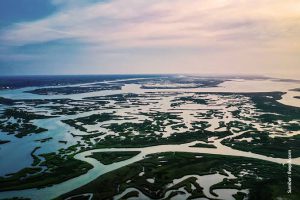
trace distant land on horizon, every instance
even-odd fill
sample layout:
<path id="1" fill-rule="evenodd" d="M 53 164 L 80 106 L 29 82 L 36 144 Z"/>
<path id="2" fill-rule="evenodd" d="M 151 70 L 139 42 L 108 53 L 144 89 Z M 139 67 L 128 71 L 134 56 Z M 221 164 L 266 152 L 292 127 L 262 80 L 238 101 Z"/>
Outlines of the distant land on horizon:
<path id="1" fill-rule="evenodd" d="M 177 74 L 92 74 L 88 75 L 88 74 L 77 75 L 24 75 L 0 76 L 0 89 L 14 89 L 26 87 L 57 86 L 62 85 L 66 85 L 88 83 L 106 81 L 111 81 L 119 79 L 151 78 L 160 77 L 185 76 L 183 75 L 194 77 L 206 78 L 231 79 L 243 78 L 260 79 L 262 78 L 265 79 L 269 78 L 264 76 L 250 75 L 199 75 Z"/>

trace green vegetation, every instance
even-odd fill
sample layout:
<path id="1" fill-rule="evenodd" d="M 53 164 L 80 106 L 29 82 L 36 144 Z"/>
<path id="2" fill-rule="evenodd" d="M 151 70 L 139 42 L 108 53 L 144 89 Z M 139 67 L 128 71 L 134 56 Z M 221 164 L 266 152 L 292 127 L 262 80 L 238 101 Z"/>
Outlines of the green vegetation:
<path id="1" fill-rule="evenodd" d="M 132 191 L 126 194 L 122 197 L 121 196 L 121 200 L 123 200 L 134 197 L 139 197 L 139 193 L 136 191 Z"/>
<path id="2" fill-rule="evenodd" d="M 150 82 L 146 82 L 147 85 L 142 84 L 141 88 L 146 89 L 174 89 L 193 88 L 213 87 L 216 87 L 223 82 L 225 81 L 223 80 L 209 79 L 199 79 L 196 77 L 169 77 L 166 79 L 154 80 L 150 83 L 154 85 L 151 85 L 147 84 Z"/>
<path id="3" fill-rule="evenodd" d="M 8 106 L 12 106 L 14 104 L 14 100 L 2 97 L 0 97 L 0 104 L 7 105 Z"/>
<path id="4" fill-rule="evenodd" d="M 34 94 L 43 95 L 63 95 L 76 94 L 93 92 L 105 90 L 119 90 L 121 89 L 121 85 L 110 85 L 106 84 L 100 85 L 98 84 L 97 86 L 93 86 L 79 87 L 81 86 L 75 87 L 67 87 L 49 88 L 42 88 L 29 91 L 26 91 L 26 92 Z"/>
<path id="5" fill-rule="evenodd" d="M 100 122 L 108 121 L 116 118 L 118 116 L 115 116 L 111 113 L 102 113 L 100 114 L 95 114 L 85 117 L 75 119 L 74 121 L 83 123 L 84 124 L 91 125 L 95 125 Z"/>
<path id="6" fill-rule="evenodd" d="M 9 143 L 11 141 L 5 140 L 0 140 L 0 145 L 3 144 Z"/>
<path id="7" fill-rule="evenodd" d="M 124 152 L 93 152 L 91 156 L 87 156 L 93 158 L 97 160 L 103 164 L 106 165 L 112 164 L 113 163 L 122 161 L 127 160 L 139 154 L 141 152 L 137 151 L 128 151 Z"/>
<path id="8" fill-rule="evenodd" d="M 264 122 L 273 122 L 277 120 L 287 121 L 288 122 L 294 120 L 299 120 L 300 118 L 300 109 L 296 107 L 286 105 L 282 104 L 277 101 L 281 99 L 281 96 L 285 93 L 279 92 L 275 92 L 271 93 L 258 93 L 246 94 L 246 96 L 250 97 L 255 104 L 256 108 L 266 113 L 273 113 L 271 114 L 263 114 L 258 117 Z M 300 126 L 299 125 L 298 130 L 300 130 Z"/>
<path id="9" fill-rule="evenodd" d="M 47 142 L 53 139 L 53 137 L 50 137 L 42 139 L 38 140 L 34 140 L 37 142 L 41 142 L 42 143 Z"/>
<path id="10" fill-rule="evenodd" d="M 25 100 L 16 100 L 16 103 L 21 104 L 25 104 L 29 106 L 38 106 L 47 110 L 51 111 L 52 115 L 73 115 L 90 111 L 98 110 L 108 103 L 108 101 L 92 101 L 84 100 L 64 99 L 43 99 L 45 100 L 37 99 L 27 99 Z"/>
<path id="11" fill-rule="evenodd" d="M 173 102 L 171 103 L 171 107 L 179 106 L 183 104 L 190 103 L 206 105 L 208 105 L 208 101 L 206 99 L 195 96 L 188 96 L 184 97 L 180 97 L 176 98 L 170 102 Z"/>
<path id="12" fill-rule="evenodd" d="M 85 98 L 81 100 L 63 99 L 41 100 L 11 100 L 0 97 L 0 104 L 9 105 L 27 105 L 20 108 L 9 107 L 0 115 L 0 129 L 19 138 L 32 134 L 48 131 L 31 123 L 32 120 L 49 118 L 54 116 L 47 116 L 25 110 L 30 107 L 38 107 L 53 114 L 70 115 L 99 110 L 100 113 L 74 119 L 63 120 L 62 122 L 89 134 L 76 135 L 69 133 L 78 139 L 78 144 L 66 149 L 61 149 L 56 153 L 37 155 L 38 146 L 30 153 L 33 160 L 32 166 L 5 177 L 0 177 L 0 191 L 38 187 L 43 187 L 62 182 L 85 173 L 92 167 L 88 164 L 73 158 L 76 153 L 98 148 L 119 148 L 142 147 L 172 144 L 180 144 L 197 141 L 202 141 L 207 143 L 197 143 L 191 147 L 208 148 L 217 148 L 212 144 L 208 144 L 208 139 L 212 137 L 222 138 L 243 131 L 247 131 L 241 135 L 225 140 L 221 143 L 235 149 L 274 157 L 287 158 L 288 150 L 292 150 L 292 157 L 300 157 L 300 136 L 271 138 L 269 132 L 256 129 L 257 124 L 270 129 L 274 128 L 276 132 L 300 131 L 300 109 L 277 102 L 284 93 L 279 92 L 263 93 L 193 93 L 193 96 L 176 97 L 180 92 L 151 92 L 143 94 L 135 94 L 131 93 Z M 197 183 L 197 177 L 188 178 L 175 185 L 169 185 L 173 180 L 188 175 L 226 174 L 225 170 L 229 171 L 235 175 L 236 179 L 225 179 L 221 182 L 211 187 L 210 192 L 215 195 L 214 190 L 231 188 L 239 190 L 244 189 L 250 189 L 250 199 L 273 199 L 280 198 L 299 199 L 299 192 L 295 191 L 291 196 L 286 193 L 287 181 L 286 166 L 248 158 L 225 156 L 184 153 L 161 153 L 147 156 L 144 160 L 132 164 L 99 177 L 94 181 L 64 196 L 74 195 L 86 193 L 93 193 L 95 199 L 110 199 L 115 195 L 123 192 L 127 188 L 136 188 L 151 198 L 164 198 L 166 193 L 170 190 L 167 200 L 181 193 L 178 189 L 183 188 L 190 194 L 190 198 L 204 198 L 203 188 Z M 163 97 L 171 97 L 171 107 L 187 104 L 196 104 L 207 105 L 205 109 L 199 109 L 190 115 L 197 118 L 188 125 L 182 117 L 183 112 L 173 112 L 175 108 L 162 112 L 158 111 Z M 117 85 L 100 85 L 93 87 L 80 87 L 44 88 L 33 92 L 41 94 L 74 94 L 101 90 L 107 87 L 117 88 L 123 84 Z M 137 155 L 141 152 L 97 152 L 89 156 L 106 165 L 126 160 Z M 106 136 L 106 131 L 88 131 L 87 126 L 94 126 L 112 120 L 129 120 L 125 122 L 106 123 L 101 127 L 110 130 Z M 57 139 L 55 134 L 50 136 L 54 136 L 33 141 L 43 143 L 55 138 L 54 142 L 58 141 L 62 147 L 70 143 L 67 137 Z M 300 188 L 300 172 L 298 166 L 293 167 L 293 188 Z M 202 87 L 201 81 L 185 80 L 171 80 L 170 83 L 192 84 L 196 87 Z M 211 125 L 206 119 L 219 119 L 219 127 L 214 131 L 208 131 Z M 134 108 L 123 111 L 130 117 L 117 116 L 117 112 L 101 113 L 120 108 Z M 138 192 L 134 191 L 123 195 L 122 199 L 138 196 Z M 247 195 L 241 191 L 234 195 L 236 199 L 243 199 Z M 222 82 L 206 81 L 203 86 L 211 86 Z M 168 137 L 164 137 L 165 130 L 170 127 L 173 131 Z M 151 105 L 158 104 L 144 111 L 142 105 Z M 138 119 L 139 115 L 146 119 L 142 121 L 128 121 L 132 119 Z M 155 179 L 154 185 L 146 179 Z M 165 86 L 167 82 L 154 82 Z M 216 98 L 210 98 L 208 94 L 215 94 Z M 85 198 L 87 196 L 78 196 L 73 199 Z M 0 144 L 10 142 L 0 140 Z M 143 88 L 157 87 L 149 85 Z M 177 87 L 192 87 L 187 85 Z M 231 113 L 234 118 L 230 121 Z"/>
<path id="13" fill-rule="evenodd" d="M 193 147 L 208 148 L 218 148 L 216 146 L 212 144 L 198 143 L 189 147 Z"/>
<path id="14" fill-rule="evenodd" d="M 169 125 L 175 125 L 179 123 L 174 121 L 175 120 L 181 120 L 182 118 L 177 115 L 178 113 L 157 112 L 153 112 L 148 113 L 138 113 L 141 115 L 147 116 L 151 119 L 149 120 L 147 119 L 140 123 L 127 122 L 120 124 L 116 123 L 112 123 L 105 127 L 123 136 L 127 136 L 132 135 L 133 132 L 136 132 L 142 135 L 160 132 L 164 131 L 166 126 Z"/>
<path id="15" fill-rule="evenodd" d="M 233 197 L 237 200 L 244 200 L 247 195 L 246 194 L 241 192 L 237 192 L 237 194 L 234 194 Z"/>
<path id="16" fill-rule="evenodd" d="M 300 88 L 296 88 L 294 89 L 290 90 L 293 91 L 300 92 Z"/>
<path id="17" fill-rule="evenodd" d="M 237 179 L 225 179 L 220 183 L 211 188 L 212 195 L 214 189 L 225 189 L 229 188 L 244 189 L 250 189 L 250 200 L 259 199 L 275 199 L 280 198 L 295 199 L 299 199 L 300 195 L 300 191 L 294 190 L 292 195 L 286 194 L 287 184 L 286 166 L 256 159 L 226 156 L 186 153 L 170 153 L 153 154 L 148 156 L 143 160 L 129 165 L 103 175 L 86 185 L 60 197 L 59 199 L 79 194 L 90 193 L 94 193 L 94 199 L 110 199 L 115 195 L 120 194 L 128 188 L 135 188 L 139 190 L 149 197 L 155 199 L 164 197 L 167 191 L 173 190 L 183 187 L 192 195 L 188 198 L 196 198 L 205 197 L 201 187 L 193 178 L 186 179 L 171 187 L 166 186 L 173 181 L 187 175 L 203 175 L 220 173 L 225 175 L 224 169 L 232 173 Z M 293 188 L 300 188 L 300 168 L 297 166 L 293 166 Z M 146 180 L 150 178 L 156 179 L 154 185 Z M 235 196 L 240 198 L 246 194 L 240 192 Z M 196 186 L 193 192 L 191 189 L 191 185 Z M 140 175 L 140 171 L 144 171 L 144 175 Z M 238 182 L 242 186 L 235 186 Z M 246 170 L 247 174 L 242 175 Z M 174 193 L 169 194 L 174 196 Z"/>
<path id="18" fill-rule="evenodd" d="M 109 100 L 113 100 L 119 102 L 125 102 L 129 99 L 136 98 L 140 96 L 138 94 L 130 93 L 126 93 L 128 94 L 123 94 L 109 95 L 105 96 L 104 99 Z"/>
<path id="19" fill-rule="evenodd" d="M 188 128 L 185 123 L 178 123 L 180 124 L 171 125 L 172 130 L 179 130 L 181 128 L 187 129 Z"/>
<path id="20" fill-rule="evenodd" d="M 286 138 L 287 137 L 278 137 L 272 138 L 268 136 L 268 133 L 260 132 L 248 132 L 239 136 L 229 139 L 222 141 L 222 144 L 238 150 L 247 151 L 268 156 L 272 157 L 287 158 L 288 156 L 288 150 L 292 150 L 292 157 L 295 158 L 300 157 L 300 135 L 298 135 Z M 253 139 L 249 142 L 244 140 L 240 141 L 238 140 L 244 138 L 249 138 Z"/>
<path id="21" fill-rule="evenodd" d="M 203 193 L 203 188 L 196 182 L 197 180 L 198 179 L 194 177 L 190 177 L 177 184 L 173 186 L 168 189 L 169 191 L 171 190 L 175 190 L 166 198 L 171 198 L 171 197 L 176 195 L 181 191 L 177 191 L 178 189 L 183 187 L 187 192 L 191 194 L 191 198 L 190 196 L 189 199 L 196 198 L 203 198 L 206 196 Z M 192 189 L 192 187 L 193 186 L 197 189 Z"/>
<path id="22" fill-rule="evenodd" d="M 205 111 L 207 112 L 197 113 L 197 115 L 195 115 L 196 118 L 201 119 L 213 119 L 215 117 L 219 117 L 217 116 L 223 113 L 216 109 L 208 109 L 210 110 Z M 222 117 L 219 118 L 222 119 Z"/>
<path id="23" fill-rule="evenodd" d="M 42 115 L 20 109 L 13 108 L 9 108 L 7 109 L 6 109 L 0 119 L 8 119 L 13 118 L 23 120 L 23 122 L 28 122 L 32 120 L 39 119 L 43 119 L 52 118 L 56 116 L 50 116 Z"/>
<path id="24" fill-rule="evenodd" d="M 134 131 L 138 132 L 140 134 L 144 134 L 157 132 L 161 132 L 164 130 L 163 127 L 159 126 L 158 124 L 154 124 L 154 122 L 146 119 L 141 123 L 137 123 L 127 122 L 120 124 L 115 123 L 111 123 L 107 128 L 121 135 L 125 135 L 126 136 L 130 134 Z"/>
<path id="25" fill-rule="evenodd" d="M 1 123 L 0 125 L 0 129 L 4 132 L 8 132 L 10 134 L 14 134 L 16 137 L 21 138 L 31 134 L 36 134 L 41 133 L 47 131 L 47 129 L 39 127 L 36 126 L 28 123 L 18 124 L 20 123 L 9 123 L 5 124 Z"/>
<path id="26" fill-rule="evenodd" d="M 45 154 L 39 155 L 46 159 L 40 163 L 40 159 L 33 155 L 36 149 L 31 153 L 35 160 L 33 164 L 36 167 L 26 168 L 14 174 L 12 174 L 8 177 L 0 177 L 0 191 L 15 190 L 34 188 L 36 187 L 39 188 L 63 182 L 69 179 L 74 178 L 81 175 L 85 173 L 93 167 L 90 164 L 77 160 L 73 158 L 74 154 L 64 156 L 54 153 Z M 46 171 L 41 170 L 43 166 L 46 167 Z"/>
<path id="27" fill-rule="evenodd" d="M 159 135 L 152 133 L 146 135 L 126 135 L 126 137 L 110 135 L 106 136 L 103 140 L 99 140 L 95 145 L 91 146 L 91 149 L 104 148 L 122 148 L 139 147 L 143 147 L 159 145 L 172 144 L 181 144 L 196 141 L 203 141 L 208 142 L 208 138 L 213 137 L 222 138 L 233 134 L 228 131 L 213 132 L 204 130 L 198 130 L 196 131 L 188 131 L 181 133 L 175 133 L 167 137 L 162 137 L 162 134 Z"/>
<path id="28" fill-rule="evenodd" d="M 63 120 L 61 121 L 79 130 L 84 132 L 88 132 L 86 128 L 82 125 L 96 125 L 97 123 L 111 120 L 119 118 L 117 117 L 119 116 L 114 116 L 113 113 L 103 113 L 99 114 L 95 114 L 85 117 L 78 118 L 74 119 Z M 80 125 L 77 124 L 80 123 Z"/>
<path id="29" fill-rule="evenodd" d="M 211 126 L 209 122 L 205 121 L 193 121 L 195 122 L 191 122 L 191 124 L 193 128 L 192 130 L 205 130 L 205 129 L 210 127 Z"/>
<path id="30" fill-rule="evenodd" d="M 39 127 L 36 126 L 30 123 L 31 120 L 39 119 L 43 119 L 55 117 L 56 116 L 47 116 L 38 114 L 20 109 L 13 108 L 9 108 L 4 111 L 0 118 L 0 130 L 1 130 L 10 134 L 14 134 L 16 137 L 21 138 L 28 135 L 41 133 L 47 131 L 47 129 Z M 15 121 L 10 121 L 10 120 L 14 120 Z"/>
<path id="31" fill-rule="evenodd" d="M 36 146 L 32 152 L 31 151 L 31 155 L 33 159 L 32 167 L 33 166 L 37 166 L 41 161 L 41 159 L 37 156 L 35 154 L 36 151 L 41 148 L 39 145 L 37 148 Z"/>

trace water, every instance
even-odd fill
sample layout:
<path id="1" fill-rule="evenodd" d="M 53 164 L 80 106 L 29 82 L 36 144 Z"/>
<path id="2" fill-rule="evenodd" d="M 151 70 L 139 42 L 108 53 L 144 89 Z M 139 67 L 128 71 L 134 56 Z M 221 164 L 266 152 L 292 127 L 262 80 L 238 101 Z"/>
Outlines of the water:
<path id="1" fill-rule="evenodd" d="M 101 149 L 84 152 L 76 155 L 75 158 L 89 163 L 93 165 L 93 169 L 85 174 L 70 180 L 46 188 L 4 192 L 0 193 L 1 198 L 9 198 L 17 196 L 24 197 L 29 197 L 35 199 L 50 199 L 77 188 L 86 184 L 103 174 L 141 160 L 147 155 L 154 153 L 167 152 L 185 152 L 204 153 L 224 155 L 233 155 L 259 159 L 283 164 L 287 162 L 287 159 L 273 158 L 244 151 L 235 150 L 221 144 L 222 139 L 212 139 L 213 143 L 217 148 L 216 149 L 204 148 L 195 148 L 189 147 L 198 142 L 180 145 L 164 145 L 142 148 L 137 148 Z M 91 111 L 76 115 L 64 116 L 56 118 L 37 120 L 33 121 L 35 125 L 49 129 L 47 132 L 18 139 L 11 135 L 0 133 L 0 139 L 5 140 L 10 140 L 11 142 L 0 146 L 0 175 L 16 172 L 23 168 L 31 165 L 32 161 L 30 154 L 35 147 L 40 145 L 43 147 L 37 151 L 38 154 L 43 153 L 53 152 L 77 143 L 80 139 L 73 137 L 70 132 L 80 135 L 85 133 L 79 131 L 60 122 L 61 120 L 82 117 L 101 112 L 105 111 Z M 4 90 L 0 91 L 0 97 L 16 99 L 52 99 L 67 98 L 79 100 L 88 97 L 127 93 L 145 94 L 145 92 L 156 92 L 160 91 L 173 93 L 174 92 L 179 92 L 178 96 L 185 96 L 192 92 L 267 92 L 278 91 L 287 92 L 279 102 L 291 106 L 300 107 L 300 100 L 293 97 L 300 94 L 300 92 L 296 92 L 290 91 L 290 89 L 299 88 L 300 84 L 293 82 L 285 82 L 273 80 L 231 80 L 220 84 L 220 87 L 206 88 L 185 89 L 149 90 L 141 89 L 139 84 L 127 84 L 121 88 L 122 90 L 104 91 L 70 95 L 38 95 L 23 92 L 40 87 L 34 87 L 11 90 Z M 139 155 L 125 161 L 108 165 L 103 165 L 94 159 L 85 157 L 93 152 L 107 152 L 109 151 L 142 151 Z M 196 107 L 189 104 L 182 106 L 181 115 L 186 123 L 197 119 L 190 114 L 194 112 L 193 110 L 205 109 L 205 105 Z M 166 112 L 170 111 L 170 100 L 173 97 L 167 97 L 159 100 L 157 105 L 142 106 L 143 111 L 149 111 L 154 107 Z M 231 198 L 235 190 L 215 190 L 217 194 Z M 137 109 L 133 107 L 125 109 L 121 108 L 116 113 L 126 115 L 126 112 L 132 113 L 138 113 Z M 36 143 L 35 140 L 44 138 L 53 136 L 53 140 L 42 144 Z M 207 120 L 212 126 L 208 129 L 213 130 L 217 127 L 219 120 L 215 119 Z M 219 101 L 214 107 L 220 109 L 226 109 Z M 168 128 L 164 134 L 167 138 L 171 133 L 172 129 Z M 300 158 L 293 159 L 293 164 L 300 165 Z M 145 117 L 141 116 L 133 121 L 138 121 L 145 120 Z M 67 141 L 67 145 L 59 143 L 59 139 Z M 208 98 L 214 99 L 216 95 L 209 95 Z M 228 116 L 227 121 L 233 119 Z M 10 159 L 6 159 L 7 155 L 10 155 Z M 98 124 L 100 128 L 104 124 Z M 107 134 L 113 134 L 108 131 Z M 107 122 L 112 123 L 113 121 Z"/>

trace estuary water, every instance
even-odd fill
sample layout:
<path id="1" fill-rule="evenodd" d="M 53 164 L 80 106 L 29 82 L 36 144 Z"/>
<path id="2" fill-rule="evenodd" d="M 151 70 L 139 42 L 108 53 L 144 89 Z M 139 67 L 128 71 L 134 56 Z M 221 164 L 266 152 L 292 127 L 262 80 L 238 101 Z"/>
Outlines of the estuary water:
<path id="1" fill-rule="evenodd" d="M 40 189 L 33 189 L 3 192 L 0 192 L 0 198 L 25 197 L 36 199 L 51 199 L 73 190 L 90 182 L 100 176 L 108 172 L 141 160 L 146 156 L 150 154 L 164 152 L 186 152 L 203 153 L 223 155 L 232 155 L 259 159 L 282 164 L 287 163 L 287 159 L 274 158 L 243 151 L 235 150 L 229 147 L 222 145 L 221 142 L 225 138 L 217 140 L 212 138 L 216 149 L 208 148 L 197 148 L 189 147 L 197 142 L 179 145 L 163 145 L 141 148 L 112 148 L 87 151 L 76 155 L 75 158 L 89 163 L 94 167 L 85 174 L 56 185 Z M 37 87 L 25 88 L 13 90 L 4 90 L 0 91 L 0 96 L 13 99 L 57 99 L 66 98 L 78 100 L 87 97 L 101 96 L 124 93 L 132 93 L 143 94 L 147 92 L 155 92 L 159 91 L 168 92 L 213 92 L 269 92 L 278 91 L 286 93 L 279 102 L 291 106 L 300 107 L 300 100 L 293 97 L 300 96 L 300 92 L 296 92 L 290 91 L 291 89 L 300 88 L 300 84 L 296 82 L 286 82 L 274 80 L 249 80 L 236 79 L 223 82 L 219 87 L 186 89 L 141 89 L 139 84 L 127 84 L 121 88 L 122 90 L 102 91 L 88 93 L 69 95 L 38 95 L 24 92 L 33 89 L 37 89 Z M 4 140 L 7 139 L 12 141 L 0 147 L 0 175 L 15 172 L 31 164 L 32 160 L 30 153 L 37 145 L 34 141 L 49 136 L 55 138 L 48 143 L 44 143 L 39 153 L 44 153 L 56 151 L 61 148 L 65 148 L 66 146 L 58 143 L 59 139 L 68 141 L 67 147 L 77 143 L 78 139 L 73 137 L 69 132 L 77 132 L 71 127 L 67 126 L 60 121 L 66 119 L 78 117 L 92 114 L 94 112 L 88 112 L 74 116 L 61 116 L 57 118 L 38 120 L 34 121 L 36 125 L 50 129 L 42 136 L 38 135 L 34 135 L 20 139 L 15 139 L 14 136 L 0 133 L 0 139 Z M 94 152 L 108 152 L 110 151 L 140 151 L 141 153 L 130 159 L 109 165 L 104 165 L 92 158 L 86 158 Z M 300 158 L 292 160 L 293 164 L 300 165 Z M 7 159 L 7 155 L 10 155 L 10 159 Z"/>

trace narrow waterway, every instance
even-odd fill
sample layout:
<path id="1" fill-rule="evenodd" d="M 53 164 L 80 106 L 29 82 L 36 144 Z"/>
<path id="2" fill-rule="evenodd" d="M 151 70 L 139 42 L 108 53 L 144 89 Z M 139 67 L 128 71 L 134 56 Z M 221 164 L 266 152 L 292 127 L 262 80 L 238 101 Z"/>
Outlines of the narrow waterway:
<path id="1" fill-rule="evenodd" d="M 25 197 L 33 199 L 51 199 L 80 187 L 90 182 L 100 176 L 106 173 L 141 160 L 149 154 L 167 152 L 183 152 L 202 153 L 237 156 L 252 158 L 283 164 L 287 163 L 287 159 L 274 158 L 243 151 L 235 150 L 220 143 L 224 139 L 214 140 L 214 144 L 217 148 L 216 149 L 208 148 L 195 148 L 191 147 L 195 142 L 179 145 L 163 145 L 141 148 L 118 148 L 98 149 L 84 152 L 76 155 L 75 158 L 89 163 L 94 167 L 85 174 L 69 180 L 62 183 L 41 189 L 33 189 L 13 191 L 4 192 L 0 192 L 0 198 Z M 165 90 L 160 91 L 193 92 L 265 92 L 278 91 L 287 92 L 280 101 L 283 104 L 300 107 L 300 100 L 293 97 L 299 93 L 289 91 L 300 86 L 298 84 L 290 82 L 282 82 L 270 80 L 254 80 L 250 81 L 236 80 L 231 80 L 220 84 L 220 87 L 210 88 L 185 89 Z M 62 98 L 81 99 L 87 97 L 99 96 L 124 93 L 130 92 L 140 94 L 147 92 L 156 92 L 159 90 L 145 90 L 140 88 L 140 85 L 132 84 L 123 86 L 122 90 L 108 91 L 103 91 L 72 95 L 37 95 L 24 92 L 35 88 L 26 88 L 14 90 L 6 90 L 0 91 L 0 96 L 15 99 L 55 99 Z M 78 142 L 68 133 L 74 130 L 69 127 L 59 124 L 62 119 L 75 118 L 75 116 L 63 116 L 58 118 L 38 120 L 35 123 L 50 130 L 44 136 L 48 136 L 58 135 L 54 141 L 47 144 L 51 150 L 60 148 L 60 146 L 54 146 L 58 140 L 67 140 L 69 146 Z M 140 151 L 141 153 L 134 157 L 125 161 L 120 162 L 109 165 L 104 165 L 92 158 L 86 158 L 94 152 L 108 152 L 110 151 Z M 27 149 L 32 150 L 36 145 L 34 140 L 41 139 L 39 135 L 12 141 L 12 145 L 18 146 L 26 155 L 30 154 Z M 26 158 L 29 160 L 24 160 L 25 156 L 21 158 L 17 152 L 11 154 L 16 157 L 10 162 L 16 162 L 22 160 L 25 162 L 24 166 L 31 162 L 31 158 Z M 1 155 L 7 155 L 9 150 L 2 148 L 0 152 Z M 294 165 L 300 165 L 300 158 L 292 160 Z M 79 116 L 87 116 L 95 112 L 88 112 Z M 13 163 L 6 163 L 7 168 Z M 47 152 L 47 148 L 43 148 L 43 152 Z M 12 138 L 9 136 L 1 136 L 1 138 L 7 137 Z M 235 135 L 226 138 L 235 136 Z"/>

